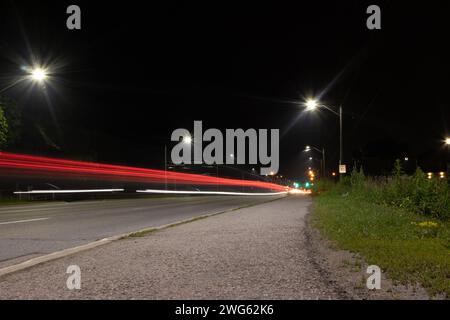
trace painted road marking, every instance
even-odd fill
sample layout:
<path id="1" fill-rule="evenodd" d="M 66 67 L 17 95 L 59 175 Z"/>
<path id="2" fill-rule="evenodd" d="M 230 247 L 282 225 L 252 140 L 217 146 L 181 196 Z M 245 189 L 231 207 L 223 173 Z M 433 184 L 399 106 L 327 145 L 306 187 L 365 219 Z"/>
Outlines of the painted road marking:
<path id="1" fill-rule="evenodd" d="M 47 220 L 50 219 L 47 217 L 45 218 L 30 219 L 24 220 L 11 221 L 5 222 L 0 222 L 0 225 L 14 224 L 21 223 L 31 222 Z"/>

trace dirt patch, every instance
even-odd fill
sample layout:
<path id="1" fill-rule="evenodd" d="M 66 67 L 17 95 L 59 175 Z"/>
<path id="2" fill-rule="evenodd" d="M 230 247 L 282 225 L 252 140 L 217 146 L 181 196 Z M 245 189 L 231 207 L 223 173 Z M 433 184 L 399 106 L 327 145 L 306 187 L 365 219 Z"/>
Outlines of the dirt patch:
<path id="1" fill-rule="evenodd" d="M 308 254 L 325 280 L 337 290 L 343 299 L 369 300 L 417 300 L 430 299 L 425 289 L 418 285 L 414 286 L 407 286 L 394 283 L 382 269 L 381 290 L 369 290 L 365 284 L 369 275 L 366 273 L 368 265 L 358 254 L 343 250 L 338 249 L 334 243 L 323 236 L 320 231 L 313 227 L 311 221 L 312 215 L 310 212 L 306 218 L 306 225 L 305 229 L 307 241 Z"/>

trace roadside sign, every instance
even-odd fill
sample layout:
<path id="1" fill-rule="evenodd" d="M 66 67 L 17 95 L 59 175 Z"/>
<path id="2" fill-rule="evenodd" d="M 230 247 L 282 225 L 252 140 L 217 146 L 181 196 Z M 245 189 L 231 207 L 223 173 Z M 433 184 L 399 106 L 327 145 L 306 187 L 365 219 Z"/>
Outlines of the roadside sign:
<path id="1" fill-rule="evenodd" d="M 339 173 L 344 174 L 346 173 L 346 165 L 339 165 Z"/>

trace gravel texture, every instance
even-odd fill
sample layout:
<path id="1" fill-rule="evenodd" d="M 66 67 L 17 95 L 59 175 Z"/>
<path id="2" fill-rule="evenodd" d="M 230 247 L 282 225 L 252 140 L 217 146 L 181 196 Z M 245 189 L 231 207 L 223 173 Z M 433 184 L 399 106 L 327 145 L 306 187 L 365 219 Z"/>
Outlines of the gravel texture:
<path id="1" fill-rule="evenodd" d="M 323 276 L 308 248 L 305 223 L 311 200 L 305 196 L 296 196 L 229 212 L 216 216 L 151 233 L 144 237 L 121 240 L 111 244 L 44 264 L 0 278 L 0 299 L 338 299 L 343 297 L 337 288 Z M 81 290 L 67 290 L 67 266 L 76 264 L 81 268 Z"/>

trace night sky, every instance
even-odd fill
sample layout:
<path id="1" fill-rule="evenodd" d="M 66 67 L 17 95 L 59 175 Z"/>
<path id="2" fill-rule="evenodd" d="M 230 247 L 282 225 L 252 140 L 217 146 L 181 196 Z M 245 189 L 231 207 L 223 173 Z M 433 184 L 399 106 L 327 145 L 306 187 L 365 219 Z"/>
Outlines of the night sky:
<path id="1" fill-rule="evenodd" d="M 156 168 L 161 168 L 165 143 L 170 146 L 170 133 L 177 128 L 192 129 L 194 120 L 203 120 L 204 128 L 279 128 L 281 132 L 280 149 L 281 175 L 302 176 L 307 164 L 302 148 L 309 144 L 327 148 L 327 166 L 336 169 L 338 158 L 338 117 L 326 111 L 306 115 L 298 102 L 309 96 L 321 96 L 321 101 L 332 106 L 343 105 L 345 163 L 350 164 L 356 161 L 375 174 L 387 171 L 395 158 L 407 156 L 429 170 L 441 170 L 448 155 L 441 140 L 450 132 L 449 90 L 450 68 L 448 1 L 370 1 L 303 1 L 295 6 L 272 3 L 232 1 L 166 1 L 157 5 L 147 1 L 110 2 L 104 1 L 2 1 L 0 7 L 0 90 L 21 74 L 20 66 L 31 63 L 32 59 L 53 66 L 54 71 L 45 96 L 40 89 L 21 84 L 3 93 L 19 103 L 23 116 L 23 136 L 10 150 L 15 151 Z M 70 32 L 66 27 L 66 7 L 71 4 L 80 5 L 82 12 L 82 30 Z M 371 4 L 380 5 L 382 12 L 382 31 L 366 29 L 366 7 Z"/>

